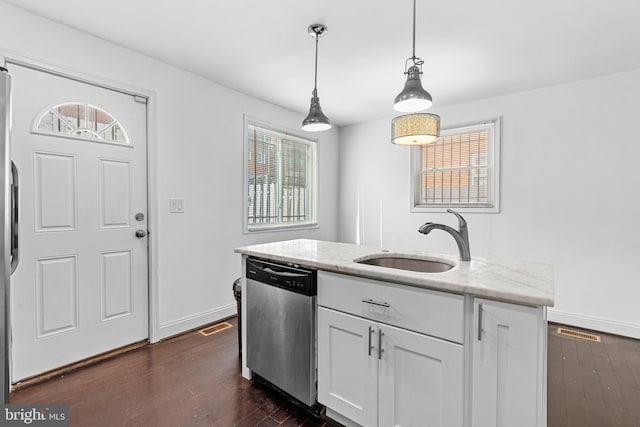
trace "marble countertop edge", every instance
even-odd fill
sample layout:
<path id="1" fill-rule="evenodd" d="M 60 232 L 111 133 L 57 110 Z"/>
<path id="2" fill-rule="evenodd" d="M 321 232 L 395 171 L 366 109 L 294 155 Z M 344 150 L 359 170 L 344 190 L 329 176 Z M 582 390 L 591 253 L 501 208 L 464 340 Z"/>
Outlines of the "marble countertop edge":
<path id="1" fill-rule="evenodd" d="M 456 256 L 418 251 L 385 250 L 378 247 L 304 239 L 298 239 L 235 248 L 235 252 L 242 254 L 302 265 L 320 270 L 425 288 L 532 306 L 554 306 L 553 267 L 547 264 L 524 262 L 507 262 L 473 257 L 469 262 L 459 261 Z M 451 270 L 439 273 L 425 273 L 361 264 L 353 261 L 382 254 L 388 256 L 400 255 L 414 258 L 438 260 L 456 265 Z"/>

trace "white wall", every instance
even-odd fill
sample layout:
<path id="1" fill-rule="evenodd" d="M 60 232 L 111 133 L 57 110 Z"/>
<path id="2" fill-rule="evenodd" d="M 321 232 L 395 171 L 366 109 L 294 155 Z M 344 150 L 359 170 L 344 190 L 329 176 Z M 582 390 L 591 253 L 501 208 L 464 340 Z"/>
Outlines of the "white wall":
<path id="1" fill-rule="evenodd" d="M 337 178 L 338 130 L 333 130 L 312 136 L 318 138 L 320 209 L 320 228 L 309 231 L 263 233 L 252 235 L 242 234 L 243 114 L 297 130 L 304 116 L 226 88 L 195 75 L 23 11 L 0 2 L 0 55 L 25 57 L 84 75 L 130 87 L 139 87 L 152 94 L 150 109 L 156 124 L 150 129 L 150 175 L 151 203 L 149 217 L 152 227 L 152 278 L 160 303 L 151 325 L 162 338 L 235 313 L 235 303 L 231 290 L 232 281 L 240 275 L 240 256 L 232 252 L 235 247 L 256 243 L 302 237 L 335 240 L 337 236 Z M 169 214 L 168 198 L 185 198 L 185 214 Z M 215 42 L 205 44 L 209 50 L 203 54 L 214 54 Z M 302 109 L 307 107 L 308 95 L 301 94 Z"/>
<path id="2" fill-rule="evenodd" d="M 634 269 L 640 259 L 640 200 L 638 187 L 640 180 L 638 126 L 638 100 L 640 96 L 640 70 L 433 110 L 441 115 L 443 128 L 490 118 L 502 116 L 501 212 L 497 214 L 464 214 L 469 224 L 472 256 L 542 262 L 554 265 L 556 305 L 548 314 L 551 320 L 640 338 L 640 285 Z M 392 112 L 390 99 L 390 117 L 340 129 L 340 148 L 339 240 L 356 243 L 357 203 L 360 199 L 360 222 L 362 243 L 387 247 L 458 253 L 451 236 L 441 232 L 421 236 L 416 230 L 423 222 L 431 221 L 457 225 L 454 216 L 444 213 L 410 213 L 410 149 L 392 145 L 389 140 Z"/>

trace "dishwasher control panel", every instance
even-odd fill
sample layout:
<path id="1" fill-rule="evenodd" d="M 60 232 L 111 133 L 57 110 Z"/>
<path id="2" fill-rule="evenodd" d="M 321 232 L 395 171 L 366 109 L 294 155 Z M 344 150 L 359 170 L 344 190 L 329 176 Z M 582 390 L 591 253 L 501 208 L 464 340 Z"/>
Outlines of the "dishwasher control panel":
<path id="1" fill-rule="evenodd" d="M 257 258 L 249 257 L 246 262 L 246 275 L 247 279 L 255 280 L 259 282 L 272 285 L 281 288 L 306 295 L 313 296 L 317 294 L 317 271 L 299 266 L 277 263 L 270 260 L 265 260 Z"/>

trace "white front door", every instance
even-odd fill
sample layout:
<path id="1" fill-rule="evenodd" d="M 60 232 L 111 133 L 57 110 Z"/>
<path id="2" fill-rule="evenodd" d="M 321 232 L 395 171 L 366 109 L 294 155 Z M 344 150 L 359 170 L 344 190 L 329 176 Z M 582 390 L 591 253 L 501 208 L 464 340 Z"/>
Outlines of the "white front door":
<path id="1" fill-rule="evenodd" d="M 18 169 L 20 186 L 19 223 L 20 262 L 12 277 L 11 301 L 12 383 L 61 366 L 148 338 L 147 201 L 146 160 L 146 105 L 134 96 L 18 65 L 8 64 L 13 82 L 13 100 L 12 157 Z"/>

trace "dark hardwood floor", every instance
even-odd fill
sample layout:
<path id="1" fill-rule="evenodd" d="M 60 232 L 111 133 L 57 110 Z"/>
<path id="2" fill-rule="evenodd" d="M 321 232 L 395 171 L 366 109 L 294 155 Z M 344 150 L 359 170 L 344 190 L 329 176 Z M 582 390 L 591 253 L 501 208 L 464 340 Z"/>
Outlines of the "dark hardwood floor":
<path id="1" fill-rule="evenodd" d="M 548 337 L 548 366 L 547 377 L 548 427 L 640 427 L 640 341 L 597 332 L 592 332 L 602 338 L 600 343 L 558 334 L 557 330 L 560 325 L 549 324 Z M 572 327 L 567 329 L 580 330 Z"/>
<path id="2" fill-rule="evenodd" d="M 71 426 L 277 426 L 338 426 L 333 421 L 315 418 L 265 387 L 243 379 L 239 374 L 240 365 L 237 343 L 237 331 L 235 327 L 206 337 L 194 332 L 136 350 L 11 394 L 11 403 L 69 403 Z M 560 335 L 556 331 L 558 325 L 549 324 L 548 377 L 548 427 L 640 427 L 640 341 L 603 334 L 601 344 Z M 233 318 L 230 323 L 237 325 Z"/>
<path id="3" fill-rule="evenodd" d="M 327 426 L 332 425 L 301 410 L 277 394 L 240 376 L 240 361 L 238 354 L 236 319 L 230 319 L 233 327 L 205 337 L 197 331 L 176 337 L 154 345 L 150 345 L 48 381 L 11 393 L 10 403 L 46 404 L 61 403 L 70 404 L 70 424 L 77 427 L 146 426 L 160 427 L 197 426 Z"/>

